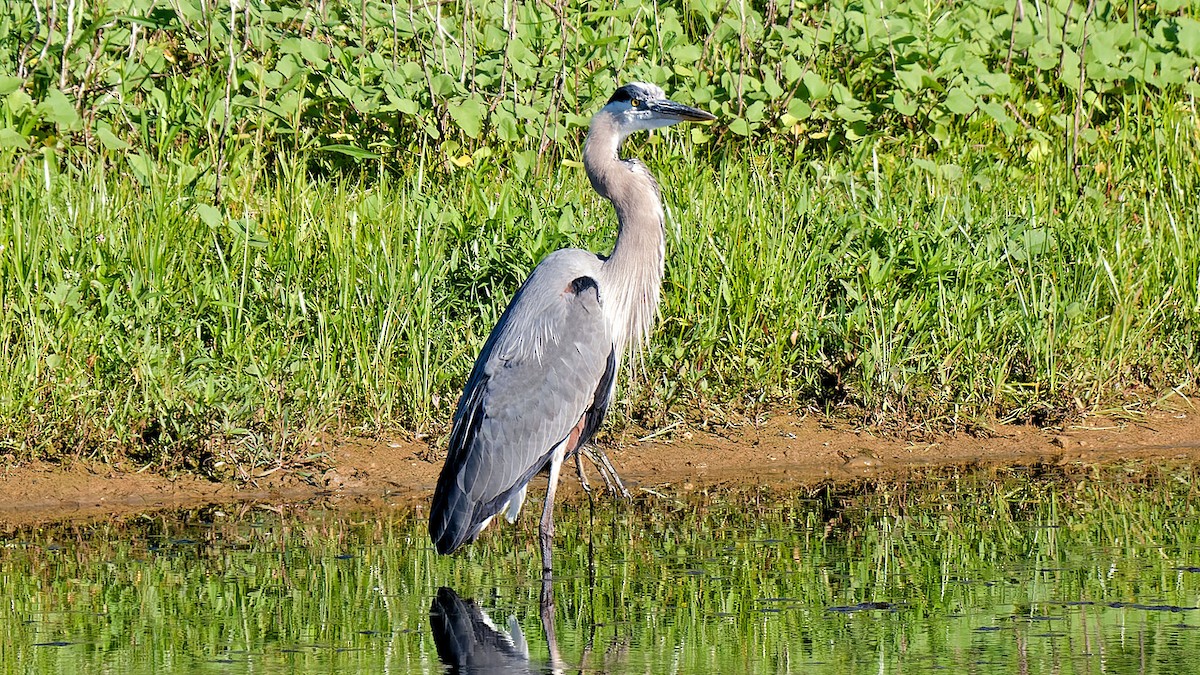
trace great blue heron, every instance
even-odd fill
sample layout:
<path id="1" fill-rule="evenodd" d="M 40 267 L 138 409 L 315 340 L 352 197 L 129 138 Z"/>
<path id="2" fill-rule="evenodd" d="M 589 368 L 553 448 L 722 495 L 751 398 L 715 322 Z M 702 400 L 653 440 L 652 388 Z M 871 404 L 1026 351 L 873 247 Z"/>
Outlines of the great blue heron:
<path id="1" fill-rule="evenodd" d="M 562 463 L 590 440 L 606 415 L 615 389 L 618 368 L 628 351 L 638 349 L 647 341 L 657 310 L 664 263 L 664 213 L 658 184 L 642 162 L 617 156 L 622 142 L 631 134 L 688 121 L 708 121 L 716 118 L 707 112 L 668 100 L 660 87 L 645 83 L 633 83 L 620 87 L 592 119 L 584 148 L 584 167 L 594 189 L 614 205 L 619 229 L 614 250 L 607 258 L 579 249 L 558 250 L 542 260 L 517 292 L 482 348 L 468 379 L 454 416 L 447 458 L 437 484 L 430 511 L 429 532 L 438 552 L 445 555 L 474 540 L 494 517 L 503 512 L 511 523 L 519 513 L 531 477 L 548 466 L 549 482 L 539 529 L 544 571 L 550 571 L 554 497 Z"/>

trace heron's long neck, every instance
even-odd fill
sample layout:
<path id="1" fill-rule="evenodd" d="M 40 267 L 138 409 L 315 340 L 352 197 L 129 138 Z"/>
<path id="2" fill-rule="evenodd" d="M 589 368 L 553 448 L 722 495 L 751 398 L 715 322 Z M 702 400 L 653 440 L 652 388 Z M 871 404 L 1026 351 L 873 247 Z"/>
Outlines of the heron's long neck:
<path id="1" fill-rule="evenodd" d="M 605 313 L 610 318 L 618 346 L 638 351 L 648 339 L 657 313 L 664 266 L 665 246 L 663 225 L 664 215 L 658 185 L 643 164 L 618 159 L 617 151 L 621 140 L 611 120 L 599 113 L 593 120 L 584 149 L 585 168 L 594 188 L 611 202 L 616 212 L 619 228 L 615 246 L 610 257 L 603 263 L 600 272 L 600 290 L 608 297 L 602 301 L 611 304 Z"/>

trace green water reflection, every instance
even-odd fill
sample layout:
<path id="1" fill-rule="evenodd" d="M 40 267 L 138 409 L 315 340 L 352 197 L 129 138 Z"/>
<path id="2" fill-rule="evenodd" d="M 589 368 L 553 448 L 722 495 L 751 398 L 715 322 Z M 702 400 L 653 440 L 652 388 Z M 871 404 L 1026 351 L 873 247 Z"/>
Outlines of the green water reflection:
<path id="1" fill-rule="evenodd" d="M 227 508 L 11 532 L 0 540 L 0 670 L 11 673 L 270 672 L 444 672 L 448 636 L 496 659 L 483 673 L 508 665 L 537 672 L 555 664 L 568 672 L 655 673 L 834 672 L 1093 673 L 1200 673 L 1200 521 L 1197 517 L 1197 474 L 1192 468 L 1097 471 L 1017 470 L 981 475 L 932 475 L 903 483 L 878 483 L 790 494 L 759 491 L 694 496 L 685 501 L 643 493 L 632 505 L 585 504 L 560 509 L 553 606 L 545 618 L 534 517 L 491 532 L 463 555 L 444 559 L 431 553 L 419 512 L 348 514 L 313 508 L 283 516 L 257 507 L 239 513 Z"/>

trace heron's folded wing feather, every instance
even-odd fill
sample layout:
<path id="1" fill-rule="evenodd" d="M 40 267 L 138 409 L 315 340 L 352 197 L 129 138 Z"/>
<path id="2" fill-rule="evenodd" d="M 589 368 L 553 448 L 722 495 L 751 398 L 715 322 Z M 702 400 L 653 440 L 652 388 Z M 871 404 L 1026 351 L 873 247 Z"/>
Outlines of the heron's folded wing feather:
<path id="1" fill-rule="evenodd" d="M 516 295 L 484 347 L 464 391 L 455 420 L 446 469 L 455 471 L 458 490 L 476 506 L 476 521 L 492 515 L 545 464 L 554 446 L 568 436 L 593 400 L 614 345 L 601 312 L 599 291 L 590 277 L 580 277 L 578 265 L 554 264 L 553 256 L 538 267 Z"/>

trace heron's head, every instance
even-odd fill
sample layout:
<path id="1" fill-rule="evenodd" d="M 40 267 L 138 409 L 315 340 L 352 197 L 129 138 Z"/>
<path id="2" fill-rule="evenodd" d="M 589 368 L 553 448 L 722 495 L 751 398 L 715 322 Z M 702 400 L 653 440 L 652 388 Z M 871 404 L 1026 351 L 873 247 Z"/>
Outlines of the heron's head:
<path id="1" fill-rule="evenodd" d="M 610 114 L 621 136 L 625 137 L 635 132 L 663 127 L 686 121 L 710 121 L 716 119 L 714 115 L 702 110 L 674 102 L 668 99 L 662 89 L 654 84 L 639 82 L 635 82 L 619 87 L 600 112 Z"/>

